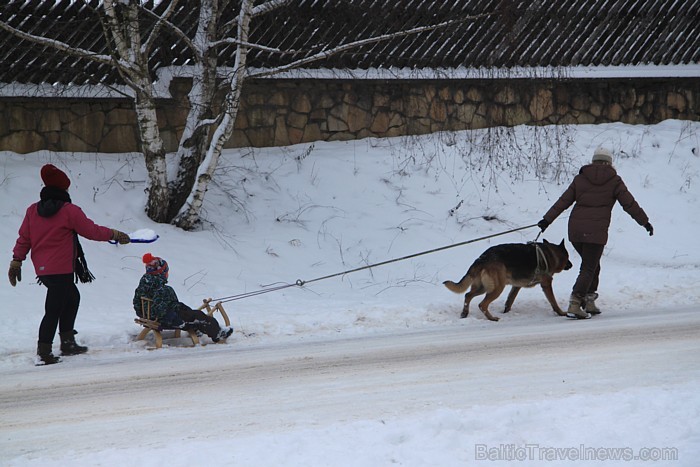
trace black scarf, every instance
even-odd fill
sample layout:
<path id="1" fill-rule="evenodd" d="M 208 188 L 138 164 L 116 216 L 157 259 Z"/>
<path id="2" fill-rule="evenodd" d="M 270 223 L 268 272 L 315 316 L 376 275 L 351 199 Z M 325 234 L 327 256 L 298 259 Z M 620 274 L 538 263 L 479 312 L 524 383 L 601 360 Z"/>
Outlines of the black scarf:
<path id="1" fill-rule="evenodd" d="M 45 186 L 40 193 L 40 200 L 37 206 L 37 211 L 40 216 L 46 218 L 51 217 L 59 211 L 65 203 L 71 203 L 70 197 L 67 191 L 55 187 Z M 77 233 L 74 231 L 74 248 L 77 254 L 74 264 L 74 268 L 75 282 L 87 283 L 92 281 L 96 278 L 89 270 Z"/>

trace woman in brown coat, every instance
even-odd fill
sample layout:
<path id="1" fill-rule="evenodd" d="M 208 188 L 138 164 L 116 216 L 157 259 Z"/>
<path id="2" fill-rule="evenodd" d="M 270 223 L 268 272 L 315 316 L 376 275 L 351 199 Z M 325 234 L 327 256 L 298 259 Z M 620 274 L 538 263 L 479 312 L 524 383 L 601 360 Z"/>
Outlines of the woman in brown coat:
<path id="1" fill-rule="evenodd" d="M 600 260 L 607 241 L 612 209 L 617 201 L 631 217 L 648 231 L 649 235 L 653 235 L 653 228 L 645 212 L 638 204 L 612 165 L 612 152 L 605 148 L 597 148 L 594 153 L 592 163 L 583 167 L 567 189 L 547 212 L 538 224 L 542 232 L 565 210 L 574 204 L 569 220 L 568 229 L 569 240 L 581 257 L 580 271 L 571 294 L 567 316 L 580 319 L 590 318 L 590 314 L 600 314 L 595 302 L 598 296 L 596 292 L 599 284 Z"/>

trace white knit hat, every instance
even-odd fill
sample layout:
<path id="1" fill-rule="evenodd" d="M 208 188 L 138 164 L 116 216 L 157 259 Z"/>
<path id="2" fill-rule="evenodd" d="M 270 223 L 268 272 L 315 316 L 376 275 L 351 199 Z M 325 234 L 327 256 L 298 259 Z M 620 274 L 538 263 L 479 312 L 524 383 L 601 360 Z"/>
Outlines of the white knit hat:
<path id="1" fill-rule="evenodd" d="M 592 162 L 599 161 L 603 161 L 612 164 L 613 158 L 612 151 L 604 147 L 599 147 L 595 149 L 592 159 Z"/>

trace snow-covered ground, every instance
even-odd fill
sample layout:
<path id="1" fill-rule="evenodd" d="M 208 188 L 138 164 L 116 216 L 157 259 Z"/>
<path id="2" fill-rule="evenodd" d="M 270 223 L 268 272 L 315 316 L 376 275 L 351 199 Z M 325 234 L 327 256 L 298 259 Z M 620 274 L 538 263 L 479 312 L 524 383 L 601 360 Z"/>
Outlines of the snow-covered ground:
<path id="1" fill-rule="evenodd" d="M 419 137 L 327 143 L 261 150 L 226 152 L 207 198 L 204 230 L 190 233 L 149 221 L 143 212 L 145 167 L 139 155 L 52 154 L 0 154 L 0 231 L 8 263 L 25 208 L 38 199 L 40 166 L 50 161 L 69 173 L 72 199 L 97 223 L 129 232 L 151 228 L 161 236 L 156 243 L 118 246 L 82 240 L 95 282 L 80 287 L 82 299 L 76 327 L 90 352 L 47 367 L 33 366 L 38 326 L 43 314 L 44 289 L 36 284 L 30 261 L 23 266 L 23 281 L 15 288 L 0 284 L 3 323 L 0 338 L 0 465 L 250 465 L 358 466 L 509 465 L 696 465 L 700 452 L 700 313 L 700 250 L 697 245 L 700 205 L 700 123 L 668 121 L 652 126 L 606 125 L 460 132 Z M 470 317 L 459 320 L 462 298 L 444 289 L 442 280 L 460 278 L 474 259 L 491 244 L 534 241 L 539 230 L 532 228 L 378 267 L 318 281 L 328 275 L 537 223 L 600 143 L 615 151 L 615 166 L 656 227 L 652 238 L 617 206 L 603 262 L 599 304 L 605 313 L 585 322 L 555 317 L 539 288 L 522 290 L 510 314 L 501 315 L 505 294 L 491 306 L 502 318 L 497 324 L 486 320 L 473 303 Z M 165 258 L 170 264 L 170 281 L 182 300 L 196 307 L 206 298 L 222 298 L 306 280 L 305 284 L 224 303 L 236 332 L 226 344 L 189 347 L 187 339 L 167 340 L 164 349 L 150 350 L 153 341 L 137 342 L 131 299 L 143 269 L 141 257 L 146 251 Z M 553 291 L 564 307 L 581 261 L 567 242 L 575 269 L 555 276 Z M 566 237 L 566 211 L 542 237 L 557 242 Z"/>

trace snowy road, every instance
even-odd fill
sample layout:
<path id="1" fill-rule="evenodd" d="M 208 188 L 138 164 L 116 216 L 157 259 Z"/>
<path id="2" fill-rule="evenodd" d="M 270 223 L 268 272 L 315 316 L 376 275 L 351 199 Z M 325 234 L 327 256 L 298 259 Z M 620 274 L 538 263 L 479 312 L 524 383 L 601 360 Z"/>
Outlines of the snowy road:
<path id="1" fill-rule="evenodd" d="M 31 452 L 38 457 L 86 452 L 99 445 L 101 449 L 149 446 L 155 430 L 160 438 L 212 439 L 259 432 L 285 431 L 297 427 L 397 416 L 445 407 L 462 408 L 512 401 L 560 397 L 575 394 L 599 394 L 700 378 L 700 314 L 695 308 L 669 312 L 645 312 L 638 316 L 605 316 L 584 322 L 550 318 L 517 324 L 506 320 L 475 327 L 472 323 L 401 334 L 395 333 L 325 341 L 260 344 L 237 343 L 202 348 L 122 353 L 96 350 L 91 357 L 77 357 L 69 363 L 7 374 L 0 383 L 1 438 L 3 455 L 8 459 Z M 172 405 L 183 408 L 173 414 Z"/>

